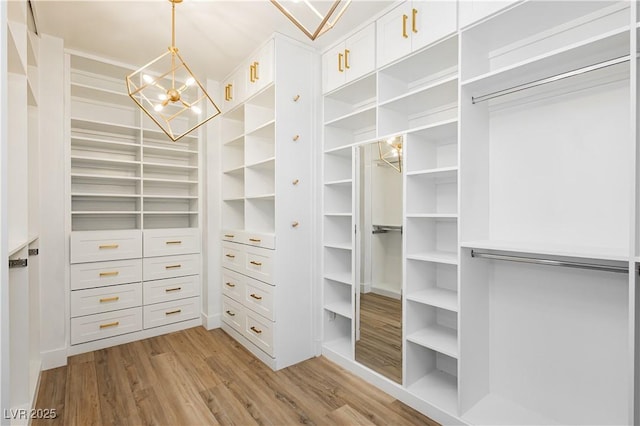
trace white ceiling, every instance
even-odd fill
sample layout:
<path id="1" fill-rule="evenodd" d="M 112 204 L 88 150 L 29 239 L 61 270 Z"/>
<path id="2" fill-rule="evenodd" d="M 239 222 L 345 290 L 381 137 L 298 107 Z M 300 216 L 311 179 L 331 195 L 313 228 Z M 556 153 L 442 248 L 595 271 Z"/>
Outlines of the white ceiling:
<path id="1" fill-rule="evenodd" d="M 221 80 L 275 31 L 288 35 L 312 45 L 322 50 L 359 25 L 392 4 L 395 0 L 353 0 L 345 13 L 335 27 L 312 42 L 296 27 L 268 0 L 187 0 L 176 6 L 176 45 L 184 59 L 198 77 Z M 166 0 L 124 1 L 109 0 L 73 1 L 31 0 L 39 33 L 64 38 L 66 48 L 89 53 L 140 67 L 166 51 L 171 42 L 171 3 Z"/>

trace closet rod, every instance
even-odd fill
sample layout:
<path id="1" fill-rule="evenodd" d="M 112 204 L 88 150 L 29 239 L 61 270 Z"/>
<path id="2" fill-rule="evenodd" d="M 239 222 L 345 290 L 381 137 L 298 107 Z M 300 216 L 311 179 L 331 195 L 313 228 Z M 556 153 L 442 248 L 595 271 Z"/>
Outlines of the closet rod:
<path id="1" fill-rule="evenodd" d="M 516 256 L 495 254 L 483 252 L 479 252 L 475 250 L 471 250 L 471 256 L 477 258 L 482 258 L 500 260 L 524 263 L 537 264 L 551 266 L 556 266 L 594 270 L 621 273 L 628 273 L 628 267 L 577 262 L 567 261 L 560 261 L 548 259 L 532 258 L 522 257 Z"/>
<path id="2" fill-rule="evenodd" d="M 517 92 L 564 79 L 587 73 L 629 61 L 630 55 L 624 56 L 598 63 L 570 71 L 559 74 L 512 87 L 487 94 L 475 97 L 472 96 L 472 104 L 474 104 Z"/>

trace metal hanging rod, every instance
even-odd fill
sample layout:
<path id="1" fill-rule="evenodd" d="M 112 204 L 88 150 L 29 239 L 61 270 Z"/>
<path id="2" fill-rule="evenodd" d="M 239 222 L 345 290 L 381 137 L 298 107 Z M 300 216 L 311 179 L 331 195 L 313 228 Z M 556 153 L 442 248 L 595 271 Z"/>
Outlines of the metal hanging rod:
<path id="1" fill-rule="evenodd" d="M 402 226 L 388 225 L 373 225 L 372 235 L 373 234 L 378 234 L 392 232 L 398 232 L 402 233 Z"/>
<path id="2" fill-rule="evenodd" d="M 482 258 L 500 260 L 524 263 L 537 264 L 551 266 L 556 266 L 594 270 L 619 273 L 628 273 L 629 271 L 628 267 L 579 262 L 567 261 L 562 261 L 547 259 L 521 257 L 519 256 L 504 255 L 482 252 L 471 250 L 471 256 L 475 258 Z"/>
<path id="3" fill-rule="evenodd" d="M 624 56 L 598 63 L 584 67 L 559 74 L 512 87 L 483 95 L 475 97 L 472 96 L 472 104 L 478 103 L 506 95 L 529 89 L 535 87 L 564 79 L 587 73 L 626 62 L 630 61 L 630 55 Z"/>

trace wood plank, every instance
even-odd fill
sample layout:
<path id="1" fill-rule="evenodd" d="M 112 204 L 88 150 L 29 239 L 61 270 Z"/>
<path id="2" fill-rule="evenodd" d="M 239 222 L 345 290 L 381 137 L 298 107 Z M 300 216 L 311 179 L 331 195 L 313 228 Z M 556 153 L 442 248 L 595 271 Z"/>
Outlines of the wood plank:
<path id="1" fill-rule="evenodd" d="M 64 412 L 64 424 L 70 426 L 80 426 L 101 425 L 101 410 L 94 362 L 85 362 L 72 364 L 67 367 L 67 382 Z"/>
<path id="2" fill-rule="evenodd" d="M 252 416 L 249 411 L 233 394 L 225 385 L 220 385 L 213 388 L 200 392 L 201 397 L 218 422 L 222 425 L 226 426 L 237 425 L 242 426 L 255 425 L 259 424 Z"/>
<path id="3" fill-rule="evenodd" d="M 36 401 L 38 401 L 34 408 L 44 410 L 55 410 L 56 417 L 49 419 L 33 419 L 32 426 L 60 426 L 64 425 L 64 413 L 66 389 L 67 377 L 67 367 L 61 367 L 41 372 L 40 385 Z"/>
<path id="4" fill-rule="evenodd" d="M 341 426 L 345 426 L 360 425 L 365 426 L 376 425 L 370 421 L 348 405 L 345 405 L 331 412 L 326 416 L 327 423 L 336 425 Z"/>

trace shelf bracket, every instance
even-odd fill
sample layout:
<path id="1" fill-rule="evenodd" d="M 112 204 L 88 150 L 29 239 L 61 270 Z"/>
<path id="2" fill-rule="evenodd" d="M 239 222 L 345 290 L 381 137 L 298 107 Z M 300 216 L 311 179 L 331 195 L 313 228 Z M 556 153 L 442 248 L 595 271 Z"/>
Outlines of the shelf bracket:
<path id="1" fill-rule="evenodd" d="M 12 268 L 27 267 L 27 259 L 9 259 L 9 266 L 10 270 Z"/>
<path id="2" fill-rule="evenodd" d="M 37 249 L 29 249 L 28 251 L 28 255 L 31 256 L 35 256 L 39 255 L 39 249 L 35 248 Z"/>

